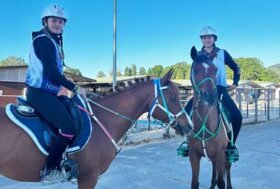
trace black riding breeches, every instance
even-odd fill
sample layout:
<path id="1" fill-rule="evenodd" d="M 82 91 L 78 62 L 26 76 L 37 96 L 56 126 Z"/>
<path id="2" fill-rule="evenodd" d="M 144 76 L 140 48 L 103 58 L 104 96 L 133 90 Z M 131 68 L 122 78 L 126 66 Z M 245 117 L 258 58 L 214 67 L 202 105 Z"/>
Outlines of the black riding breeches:
<path id="1" fill-rule="evenodd" d="M 26 96 L 29 104 L 34 107 L 37 112 L 46 120 L 53 126 L 57 127 L 60 131 L 61 135 L 67 138 L 73 138 L 76 132 L 76 126 L 74 120 L 67 110 L 63 103 L 62 103 L 56 95 L 46 91 L 39 89 L 31 87 L 28 87 Z"/>

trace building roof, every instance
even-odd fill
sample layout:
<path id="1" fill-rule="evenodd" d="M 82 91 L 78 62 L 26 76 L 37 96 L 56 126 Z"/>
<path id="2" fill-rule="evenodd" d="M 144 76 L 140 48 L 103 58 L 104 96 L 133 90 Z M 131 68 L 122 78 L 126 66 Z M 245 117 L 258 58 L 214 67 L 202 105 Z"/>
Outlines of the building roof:
<path id="1" fill-rule="evenodd" d="M 29 66 L 27 65 L 11 65 L 7 66 L 0 66 L 0 69 L 3 69 L 16 68 L 14 69 L 19 68 L 26 68 Z"/>
<path id="2" fill-rule="evenodd" d="M 270 88 L 271 87 L 276 88 L 280 88 L 280 83 L 274 82 L 257 82 L 258 84 L 264 88 Z"/>
<path id="3" fill-rule="evenodd" d="M 64 72 L 64 75 L 68 78 L 72 80 L 74 81 L 72 82 L 79 83 L 88 83 L 97 82 L 95 81 L 97 80 L 86 77 L 70 73 L 66 72 Z"/>
<path id="4" fill-rule="evenodd" d="M 96 82 L 96 80 L 86 77 L 70 73 L 66 72 L 64 72 L 65 76 L 69 79 L 76 83 L 80 83 L 79 84 Z M 26 71 L 28 67 L 28 65 L 18 65 L 14 66 L 0 66 L 0 69 L 2 70 L 21 69 L 23 68 Z M 24 81 L 26 80 L 22 81 L 20 82 L 26 82 Z"/>
<path id="5" fill-rule="evenodd" d="M 116 78 L 116 81 L 119 82 L 123 82 L 133 80 L 136 78 L 145 78 L 148 76 L 144 75 L 139 75 L 141 76 L 121 76 Z M 108 83 L 108 84 L 112 84 L 113 82 L 113 78 L 111 77 L 101 77 L 99 78 L 95 78 L 97 84 Z"/>
<path id="6" fill-rule="evenodd" d="M 241 80 L 239 83 L 238 88 L 262 88 L 264 87 L 255 82 L 250 80 Z"/>

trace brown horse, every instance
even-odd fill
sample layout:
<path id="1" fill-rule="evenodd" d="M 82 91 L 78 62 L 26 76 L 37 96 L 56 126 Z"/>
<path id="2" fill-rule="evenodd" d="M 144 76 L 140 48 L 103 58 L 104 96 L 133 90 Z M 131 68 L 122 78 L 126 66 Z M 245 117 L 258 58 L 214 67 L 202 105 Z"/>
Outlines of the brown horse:
<path id="1" fill-rule="evenodd" d="M 224 189 L 225 187 L 224 175 L 226 166 L 227 176 L 227 188 L 231 189 L 230 170 L 231 163 L 225 161 L 225 152 L 228 142 L 228 140 L 219 110 L 219 104 L 218 95 L 216 87 L 216 76 L 217 68 L 209 58 L 202 54 L 198 54 L 194 46 L 191 51 L 191 56 L 193 60 L 191 72 L 191 80 L 194 91 L 192 120 L 193 124 L 193 135 L 189 137 L 190 153 L 190 159 L 192 170 L 192 180 L 191 189 L 199 189 L 199 183 L 198 176 L 199 178 L 200 161 L 201 157 L 205 157 L 212 161 L 212 177 L 210 189 L 214 189 L 217 183 L 218 189 Z"/>
<path id="2" fill-rule="evenodd" d="M 182 108 L 178 99 L 178 91 L 176 86 L 170 81 L 173 71 L 170 70 L 162 79 L 157 79 L 157 84 L 151 80 L 139 82 L 133 86 L 122 90 L 106 97 L 96 100 L 95 102 L 114 111 L 126 116 L 132 120 L 136 120 L 144 113 L 153 109 L 152 116 L 156 119 L 160 120 L 166 123 L 179 123 L 187 132 L 187 118 Z M 43 168 L 46 162 L 46 157 L 37 148 L 29 136 L 24 131 L 9 120 L 5 113 L 5 109 L 0 107 L 0 174 L 12 179 L 25 182 L 40 182 L 40 177 L 39 173 Z M 115 157 L 116 153 L 116 148 L 104 133 L 102 129 L 97 125 L 95 121 L 91 121 L 94 126 L 90 140 L 83 150 L 75 154 L 70 155 L 70 159 L 76 160 L 79 166 L 78 189 L 91 189 L 95 187 L 99 176 L 107 170 L 110 164 Z M 131 127 L 131 121 L 127 120 L 99 107 L 95 104 L 91 104 L 91 108 L 98 119 L 111 135 L 117 143 L 125 133 Z M 155 96 L 155 90 L 157 95 Z M 174 114 L 179 116 L 173 116 Z"/>

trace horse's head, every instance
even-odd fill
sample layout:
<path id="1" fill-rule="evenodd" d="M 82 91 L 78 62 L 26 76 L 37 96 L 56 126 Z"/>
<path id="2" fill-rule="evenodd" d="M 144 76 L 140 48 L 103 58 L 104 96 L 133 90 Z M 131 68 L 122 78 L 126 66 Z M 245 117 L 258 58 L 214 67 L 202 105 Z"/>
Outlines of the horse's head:
<path id="1" fill-rule="evenodd" d="M 216 75 L 217 69 L 210 58 L 208 58 L 205 54 L 201 53 L 198 54 L 196 48 L 192 46 L 191 52 L 191 56 L 193 60 L 191 71 L 191 80 L 194 91 L 194 99 L 196 102 L 200 102 L 206 105 L 210 105 L 210 106 L 217 103 L 217 98 L 218 98 L 217 94 L 216 81 Z"/>
<path id="2" fill-rule="evenodd" d="M 179 100 L 179 94 L 177 86 L 171 81 L 171 77 L 173 73 L 173 69 L 171 69 L 163 78 L 154 80 L 155 95 L 154 99 L 149 103 L 149 115 L 153 116 L 154 118 L 162 121 L 167 124 L 171 127 L 178 131 L 180 131 L 180 134 L 188 133 L 189 131 L 188 125 L 189 121 L 186 113 Z"/>

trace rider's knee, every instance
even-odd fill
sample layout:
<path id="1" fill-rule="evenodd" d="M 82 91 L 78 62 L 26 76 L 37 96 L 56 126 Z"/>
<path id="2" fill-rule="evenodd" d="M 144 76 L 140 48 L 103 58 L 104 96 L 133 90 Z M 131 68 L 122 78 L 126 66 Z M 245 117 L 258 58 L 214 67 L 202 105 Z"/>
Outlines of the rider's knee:
<path id="1" fill-rule="evenodd" d="M 66 134 L 62 132 L 60 132 L 58 136 L 59 141 L 61 141 L 63 143 L 68 145 L 71 144 L 74 138 L 74 135 L 68 134 Z"/>
<path id="2" fill-rule="evenodd" d="M 77 133 L 77 129 L 75 124 L 74 122 L 70 124 L 62 130 L 61 131 L 60 133 L 62 136 L 72 138 L 70 137 L 74 138 Z"/>
<path id="3" fill-rule="evenodd" d="M 240 111 L 237 109 L 236 111 L 232 112 L 232 117 L 233 119 L 231 120 L 237 124 L 240 124 L 241 125 L 243 117 Z"/>
<path id="4" fill-rule="evenodd" d="M 236 121 L 236 122 L 240 123 L 241 125 L 243 117 L 240 111 L 239 110 L 237 114 L 236 115 L 236 119 L 235 117 Z"/>

